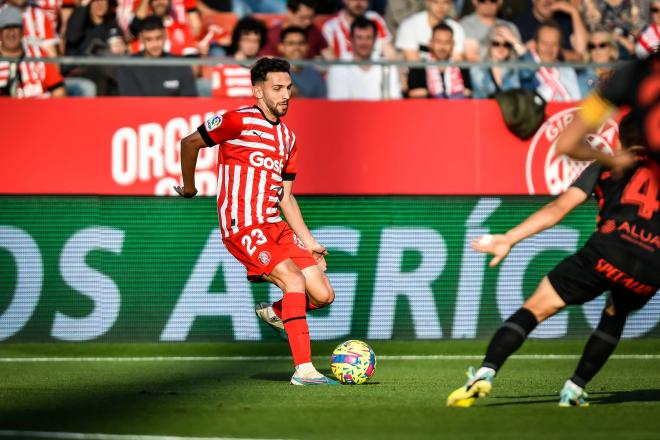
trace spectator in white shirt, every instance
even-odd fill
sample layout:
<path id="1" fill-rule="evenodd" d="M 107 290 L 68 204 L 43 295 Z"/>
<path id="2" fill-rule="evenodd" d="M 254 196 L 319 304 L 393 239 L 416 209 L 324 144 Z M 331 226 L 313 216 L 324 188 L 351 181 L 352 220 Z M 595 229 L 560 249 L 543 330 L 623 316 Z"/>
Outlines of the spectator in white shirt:
<path id="1" fill-rule="evenodd" d="M 328 98 L 335 100 L 378 100 L 390 98 L 401 98 L 398 70 L 393 67 L 388 67 L 387 75 L 383 66 L 375 65 L 361 65 L 341 66 L 337 65 L 330 67 L 327 78 Z M 372 55 L 377 33 L 377 27 L 375 23 L 365 17 L 358 17 L 353 22 L 350 29 L 350 39 L 353 48 L 352 59 L 356 61 L 367 61 L 372 60 Z"/>
<path id="2" fill-rule="evenodd" d="M 521 87 L 535 90 L 548 102 L 559 102 L 576 101 L 582 98 L 577 74 L 574 68 L 566 66 L 558 67 L 540 67 L 536 69 L 520 69 Z M 530 50 L 510 36 L 511 40 L 516 42 L 512 45 L 523 61 L 534 61 L 538 63 L 556 63 L 560 61 L 562 34 L 561 28 L 554 21 L 546 21 L 538 28 L 534 39 L 536 50 Z"/>
<path id="3" fill-rule="evenodd" d="M 381 15 L 374 11 L 368 10 L 369 0 L 343 0 L 344 8 L 339 11 L 337 15 L 325 22 L 322 28 L 322 32 L 332 53 L 335 58 L 340 59 L 348 60 L 352 59 L 352 45 L 350 39 L 350 31 L 353 21 L 358 17 L 365 17 L 374 22 L 377 32 L 372 59 L 378 59 L 384 56 L 387 60 L 396 58 L 396 52 L 391 42 L 392 38 L 384 19 Z"/>
<path id="4" fill-rule="evenodd" d="M 518 29 L 514 23 L 498 18 L 497 15 L 503 4 L 503 0 L 472 0 L 472 4 L 475 8 L 475 12 L 464 17 L 459 21 L 465 33 L 465 58 L 469 61 L 480 61 L 481 57 L 489 46 L 489 42 L 488 38 L 490 30 L 495 26 L 509 26 L 519 40 L 521 38 Z"/>
<path id="5" fill-rule="evenodd" d="M 428 44 L 432 36 L 432 29 L 442 21 L 452 28 L 453 32 L 454 45 L 453 60 L 461 60 L 464 52 L 464 43 L 465 37 L 463 29 L 459 23 L 449 17 L 452 6 L 451 0 L 426 0 L 426 10 L 414 14 L 402 22 L 398 31 L 395 47 L 403 52 L 404 59 L 410 61 L 415 61 L 428 58 L 429 49 Z"/>

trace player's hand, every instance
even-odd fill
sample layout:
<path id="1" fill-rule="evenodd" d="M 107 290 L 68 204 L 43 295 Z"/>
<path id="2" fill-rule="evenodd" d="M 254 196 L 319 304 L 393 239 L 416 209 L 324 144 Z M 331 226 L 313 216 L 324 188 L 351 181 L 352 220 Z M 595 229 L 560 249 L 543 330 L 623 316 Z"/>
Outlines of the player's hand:
<path id="1" fill-rule="evenodd" d="M 636 161 L 636 156 L 634 151 L 628 150 L 622 150 L 613 155 L 610 160 L 610 170 L 614 178 L 617 179 L 623 176 L 626 171 L 635 165 Z"/>
<path id="2" fill-rule="evenodd" d="M 500 263 L 509 253 L 512 247 L 510 242 L 505 235 L 500 234 L 492 235 L 489 234 L 473 239 L 470 244 L 473 250 L 483 253 L 488 253 L 495 256 L 490 262 L 488 266 L 494 267 Z"/>
<path id="3" fill-rule="evenodd" d="M 181 196 L 187 198 L 191 198 L 193 197 L 197 194 L 197 190 L 194 186 L 193 188 L 189 190 L 190 189 L 180 186 L 173 186 L 174 190 Z"/>
<path id="4" fill-rule="evenodd" d="M 325 259 L 325 255 L 329 255 L 327 250 L 322 244 L 316 243 L 308 247 L 320 268 L 325 272 L 327 268 L 327 263 Z"/>

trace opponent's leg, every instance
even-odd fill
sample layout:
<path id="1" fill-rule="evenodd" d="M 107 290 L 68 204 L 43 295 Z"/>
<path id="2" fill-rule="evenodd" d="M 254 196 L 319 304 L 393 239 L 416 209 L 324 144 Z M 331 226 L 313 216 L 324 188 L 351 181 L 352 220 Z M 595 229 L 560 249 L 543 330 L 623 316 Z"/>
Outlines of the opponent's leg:
<path id="1" fill-rule="evenodd" d="M 574 374 L 565 384 L 560 393 L 560 399 L 559 406 L 563 407 L 576 406 L 580 407 L 589 406 L 585 399 L 588 395 L 583 391 L 586 385 L 598 372 L 606 362 L 616 347 L 623 331 L 627 317 L 630 312 L 627 308 L 617 308 L 613 302 L 612 295 L 610 295 L 597 328 L 592 334 L 587 342 L 580 360 Z"/>
<path id="2" fill-rule="evenodd" d="M 305 288 L 306 280 L 301 270 L 291 259 L 287 259 L 276 266 L 267 277 L 284 292 L 282 303 L 282 322 L 287 334 L 296 371 L 290 382 L 295 385 L 320 385 L 337 384 L 319 373 L 314 367 L 311 361 L 311 346 L 308 325 L 306 319 L 306 299 Z"/>
<path id="3" fill-rule="evenodd" d="M 496 332 L 489 343 L 484 360 L 480 368 L 475 371 L 472 367 L 467 371 L 468 379 L 467 383 L 450 394 L 447 400 L 447 406 L 468 407 L 473 405 L 477 397 L 485 397 L 490 393 L 492 381 L 498 371 L 510 355 L 514 353 L 523 343 L 527 337 L 539 323 L 561 310 L 566 304 L 557 293 L 548 279 L 544 277 L 534 294 L 524 303 L 522 307 L 504 322 Z"/>

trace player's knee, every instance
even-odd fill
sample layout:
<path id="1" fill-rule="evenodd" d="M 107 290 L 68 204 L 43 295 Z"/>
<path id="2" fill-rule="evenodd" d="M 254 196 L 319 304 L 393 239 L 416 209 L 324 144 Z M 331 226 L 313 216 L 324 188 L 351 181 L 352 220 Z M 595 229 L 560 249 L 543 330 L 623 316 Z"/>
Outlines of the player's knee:
<path id="1" fill-rule="evenodd" d="M 295 270 L 295 269 L 287 272 L 282 278 L 283 284 L 283 288 L 284 292 L 305 292 L 305 287 L 306 281 L 304 276 L 300 270 Z"/>
<path id="2" fill-rule="evenodd" d="M 538 303 L 526 304 L 523 306 L 532 313 L 536 318 L 537 322 L 541 323 L 561 310 L 563 308 L 556 304 L 550 303 L 536 302 Z"/>
<path id="3" fill-rule="evenodd" d="M 563 299 L 559 296 L 547 278 L 544 278 L 534 294 L 524 303 L 523 307 L 533 313 L 539 323 L 547 319 L 562 310 L 566 305 Z"/>
<path id="4" fill-rule="evenodd" d="M 335 296 L 334 290 L 330 284 L 326 283 L 323 290 L 317 297 L 317 305 L 322 307 L 330 305 L 334 302 Z"/>
<path id="5" fill-rule="evenodd" d="M 328 289 L 328 294 L 327 303 L 328 305 L 333 303 L 335 298 L 335 293 L 333 288 L 329 284 Z"/>

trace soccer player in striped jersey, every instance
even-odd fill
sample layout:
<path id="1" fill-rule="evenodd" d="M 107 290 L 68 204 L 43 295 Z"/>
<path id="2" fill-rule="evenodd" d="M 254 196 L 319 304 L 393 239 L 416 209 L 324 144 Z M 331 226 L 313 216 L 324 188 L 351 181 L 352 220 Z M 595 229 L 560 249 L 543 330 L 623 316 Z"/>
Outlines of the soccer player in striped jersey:
<path id="1" fill-rule="evenodd" d="M 293 385 L 334 385 L 338 383 L 319 373 L 311 362 L 310 336 L 305 311 L 328 306 L 334 299 L 334 291 L 326 275 L 325 247 L 317 242 L 306 225 L 292 191 L 293 182 L 296 176 L 298 147 L 296 135 L 280 118 L 287 113 L 292 85 L 289 62 L 276 58 L 262 58 L 251 68 L 251 80 L 257 104 L 252 107 L 235 110 L 211 118 L 181 142 L 181 159 L 183 186 L 174 188 L 182 197 L 193 197 L 196 193 L 194 174 L 198 153 L 201 148 L 220 145 L 218 156 L 218 213 L 222 240 L 228 251 L 246 267 L 248 279 L 254 282 L 266 281 L 276 284 L 283 292 L 283 298 L 271 305 L 262 303 L 256 307 L 257 315 L 272 327 L 286 332 L 292 353 L 295 370 L 291 380 Z M 285 223 L 280 215 L 280 209 L 286 219 Z"/>

